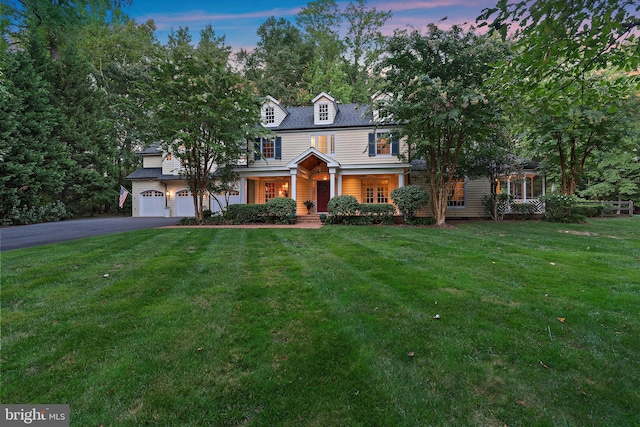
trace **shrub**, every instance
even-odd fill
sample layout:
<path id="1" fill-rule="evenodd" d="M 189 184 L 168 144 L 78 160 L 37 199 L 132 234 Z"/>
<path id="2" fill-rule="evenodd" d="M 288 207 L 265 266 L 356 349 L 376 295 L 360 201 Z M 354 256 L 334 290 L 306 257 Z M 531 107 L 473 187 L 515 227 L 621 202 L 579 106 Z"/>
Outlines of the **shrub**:
<path id="1" fill-rule="evenodd" d="M 359 212 L 361 216 L 367 219 L 367 224 L 393 224 L 393 216 L 395 212 L 395 207 L 390 204 L 360 204 Z"/>
<path id="2" fill-rule="evenodd" d="M 342 196 L 337 196 L 331 199 L 328 204 L 328 212 L 331 217 L 331 222 L 335 224 L 344 223 L 347 217 L 356 216 L 358 213 L 360 205 L 354 196 L 346 195 L 340 195 Z"/>
<path id="3" fill-rule="evenodd" d="M 526 203 L 515 203 L 511 204 L 511 212 L 516 219 L 531 219 L 537 210 L 537 205 L 534 203 L 524 202 Z"/>
<path id="4" fill-rule="evenodd" d="M 282 223 L 288 223 L 288 216 L 295 213 L 296 209 L 296 201 L 290 198 L 274 198 L 269 200 L 266 204 L 266 213 L 270 218 L 271 221 Z"/>
<path id="5" fill-rule="evenodd" d="M 544 220 L 551 222 L 556 222 L 573 223 L 584 222 L 585 218 L 584 216 L 574 210 L 577 204 L 578 200 L 576 196 L 570 195 L 553 194 L 540 197 L 540 199 L 545 205 Z"/>
<path id="6" fill-rule="evenodd" d="M 262 204 L 233 204 L 229 206 L 227 211 L 230 219 L 233 224 L 256 223 L 263 223 L 267 218 L 267 214 L 266 205 Z"/>
<path id="7" fill-rule="evenodd" d="M 502 220 L 513 198 L 512 196 L 506 193 L 501 193 L 494 195 L 492 194 L 484 196 L 482 200 L 482 203 L 486 211 L 492 219 L 497 220 Z"/>
<path id="8" fill-rule="evenodd" d="M 408 185 L 408 186 L 396 188 L 391 193 L 391 198 L 401 212 L 403 212 L 407 219 L 413 219 L 419 210 L 427 206 L 429 200 L 429 196 L 426 190 L 422 186 L 416 185 Z"/>
<path id="9" fill-rule="evenodd" d="M 579 215 L 583 215 L 583 216 L 592 218 L 593 217 L 600 217 L 604 215 L 605 207 L 603 204 L 597 203 L 586 203 L 582 204 L 575 205 L 573 212 Z"/>
<path id="10" fill-rule="evenodd" d="M 15 207 L 9 212 L 5 222 L 9 224 L 18 225 L 23 225 L 47 222 L 55 222 L 72 217 L 71 213 L 69 213 L 64 203 L 58 200 L 39 207 L 34 206 L 21 208 Z"/>

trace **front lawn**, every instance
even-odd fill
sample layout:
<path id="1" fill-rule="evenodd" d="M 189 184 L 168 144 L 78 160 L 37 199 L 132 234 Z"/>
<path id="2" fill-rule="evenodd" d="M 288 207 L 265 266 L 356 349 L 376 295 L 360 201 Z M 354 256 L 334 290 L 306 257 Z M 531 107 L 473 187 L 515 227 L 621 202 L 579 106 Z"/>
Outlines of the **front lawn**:
<path id="1" fill-rule="evenodd" d="M 369 227 L 327 226 L 321 229 L 154 229 L 2 253 L 1 324 L 1 403 L 70 403 L 72 426 L 504 426 L 640 426 L 640 217 L 596 220 L 577 225 L 530 222 L 462 222 L 451 228 Z"/>

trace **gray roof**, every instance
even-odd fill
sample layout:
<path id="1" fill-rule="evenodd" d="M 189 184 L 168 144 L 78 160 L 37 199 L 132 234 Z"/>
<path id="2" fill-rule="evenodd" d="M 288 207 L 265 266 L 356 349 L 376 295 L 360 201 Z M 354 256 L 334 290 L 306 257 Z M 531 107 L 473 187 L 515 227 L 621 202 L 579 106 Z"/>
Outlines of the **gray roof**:
<path id="1" fill-rule="evenodd" d="M 160 142 L 153 142 L 146 148 L 139 153 L 142 155 L 155 155 L 162 154 L 162 149 L 160 146 Z"/>
<path id="2" fill-rule="evenodd" d="M 363 106 L 356 104 L 338 104 L 338 111 L 332 124 L 324 124 L 318 125 L 314 124 L 314 106 L 294 107 L 287 107 L 288 114 L 279 126 L 270 128 L 275 131 L 309 129 L 321 129 L 332 128 L 355 127 L 371 126 L 373 124 L 372 115 L 367 106 Z"/>
<path id="3" fill-rule="evenodd" d="M 161 181 L 176 180 L 183 180 L 185 176 L 175 175 L 162 175 L 162 168 L 139 168 L 127 176 L 126 179 L 131 180 L 157 180 Z"/>

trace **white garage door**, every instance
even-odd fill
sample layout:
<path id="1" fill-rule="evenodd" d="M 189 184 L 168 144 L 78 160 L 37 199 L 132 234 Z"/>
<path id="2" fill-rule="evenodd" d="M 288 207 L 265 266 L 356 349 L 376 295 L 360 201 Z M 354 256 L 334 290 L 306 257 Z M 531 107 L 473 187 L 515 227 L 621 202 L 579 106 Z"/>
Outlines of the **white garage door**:
<path id="1" fill-rule="evenodd" d="M 140 212 L 140 216 L 144 216 L 148 217 L 155 216 L 164 216 L 165 202 L 164 193 L 154 190 L 148 190 L 140 193 L 139 204 Z"/>
<path id="2" fill-rule="evenodd" d="M 176 193 L 176 201 L 175 199 L 176 207 L 176 216 L 181 217 L 195 217 L 195 210 L 191 193 L 187 190 L 183 190 Z"/>

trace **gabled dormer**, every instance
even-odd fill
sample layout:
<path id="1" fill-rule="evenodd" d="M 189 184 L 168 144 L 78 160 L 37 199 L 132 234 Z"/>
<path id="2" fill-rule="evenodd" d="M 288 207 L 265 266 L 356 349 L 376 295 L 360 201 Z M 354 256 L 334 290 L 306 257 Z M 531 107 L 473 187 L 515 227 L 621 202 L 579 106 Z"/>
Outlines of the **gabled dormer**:
<path id="1" fill-rule="evenodd" d="M 376 92 L 371 98 L 372 113 L 373 117 L 373 121 L 377 123 L 387 122 L 391 119 L 389 116 L 385 116 L 381 114 L 380 108 L 385 105 L 391 99 L 391 95 L 379 92 Z"/>
<path id="2" fill-rule="evenodd" d="M 261 113 L 261 119 L 263 126 L 268 127 L 275 127 L 279 126 L 289 113 L 285 107 L 277 100 L 271 96 L 267 96 L 267 102 L 262 106 Z"/>
<path id="3" fill-rule="evenodd" d="M 334 97 L 322 92 L 313 99 L 312 101 L 314 108 L 314 125 L 322 125 L 333 124 L 338 111 L 338 105 Z"/>

